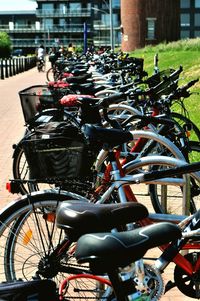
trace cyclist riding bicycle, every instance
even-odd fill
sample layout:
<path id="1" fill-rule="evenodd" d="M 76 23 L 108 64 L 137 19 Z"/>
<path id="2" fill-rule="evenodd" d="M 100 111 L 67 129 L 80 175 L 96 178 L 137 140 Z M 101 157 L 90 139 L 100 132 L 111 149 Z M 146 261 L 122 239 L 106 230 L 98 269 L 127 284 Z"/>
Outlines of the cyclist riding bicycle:
<path id="1" fill-rule="evenodd" d="M 41 45 L 40 46 L 37 50 L 37 54 L 36 52 L 37 58 L 37 63 L 38 71 L 41 71 L 43 69 L 45 61 L 44 58 L 45 52 L 44 47 L 45 46 Z"/>

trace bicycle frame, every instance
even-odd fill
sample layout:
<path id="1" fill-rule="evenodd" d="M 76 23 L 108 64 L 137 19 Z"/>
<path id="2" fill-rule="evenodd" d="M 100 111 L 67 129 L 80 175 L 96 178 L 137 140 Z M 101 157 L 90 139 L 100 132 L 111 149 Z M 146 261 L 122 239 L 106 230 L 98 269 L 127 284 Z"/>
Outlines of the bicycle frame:
<path id="1" fill-rule="evenodd" d="M 133 201 L 138 202 L 134 194 L 129 185 L 135 183 L 142 181 L 142 174 L 140 179 L 140 175 L 124 175 L 124 170 L 131 164 L 129 163 L 123 167 L 119 159 L 121 153 L 116 150 L 115 157 L 116 162 L 112 162 L 110 166 L 109 164 L 105 173 L 105 181 L 108 182 L 110 181 L 110 171 L 113 178 L 113 182 L 110 186 L 97 202 L 98 203 L 104 203 L 110 196 L 115 189 L 117 189 L 119 198 L 121 202 Z M 160 248 L 163 254 L 173 251 L 171 255 L 171 261 L 168 256 L 168 260 L 163 260 L 164 255 L 157 259 L 156 266 L 162 273 L 167 265 L 172 261 L 178 266 L 184 270 L 187 274 L 191 276 L 200 269 L 200 256 L 194 265 L 182 255 L 178 252 L 181 250 L 199 250 L 200 246 L 199 242 L 194 241 L 188 242 L 188 239 L 184 239 L 184 242 L 176 243 L 169 245 L 161 246 Z M 184 216 L 181 217 L 179 216 L 167 214 L 158 214 L 159 218 L 162 217 L 162 220 L 169 220 L 170 222 L 179 223 L 181 219 L 181 225 L 185 223 L 182 220 L 189 219 Z M 182 185 L 186 182 L 182 179 L 162 179 L 151 182 L 152 183 L 169 183 L 176 185 Z M 155 214 L 147 218 L 138 223 L 142 226 L 148 225 L 154 222 L 159 221 L 157 218 L 157 214 Z M 200 230 L 195 233 L 200 235 Z M 175 253 L 174 248 L 177 248 Z M 184 160 L 182 163 L 185 164 Z"/>

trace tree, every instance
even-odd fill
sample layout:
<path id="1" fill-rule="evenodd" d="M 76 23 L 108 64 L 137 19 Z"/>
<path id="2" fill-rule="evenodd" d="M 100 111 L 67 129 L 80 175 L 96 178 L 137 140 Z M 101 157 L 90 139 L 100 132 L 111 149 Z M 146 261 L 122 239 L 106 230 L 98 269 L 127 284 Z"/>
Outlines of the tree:
<path id="1" fill-rule="evenodd" d="M 5 58 L 10 56 L 11 50 L 11 42 L 10 38 L 6 32 L 0 32 L 0 58 Z"/>

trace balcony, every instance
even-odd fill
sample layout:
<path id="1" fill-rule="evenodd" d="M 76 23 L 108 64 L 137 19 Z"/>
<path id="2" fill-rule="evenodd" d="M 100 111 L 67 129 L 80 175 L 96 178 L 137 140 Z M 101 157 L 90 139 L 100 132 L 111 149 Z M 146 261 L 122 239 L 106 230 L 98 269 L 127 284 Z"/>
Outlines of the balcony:
<path id="1" fill-rule="evenodd" d="M 30 26 L 22 26 L 16 25 L 18 26 L 13 25 L 12 27 L 9 27 L 9 25 L 0 25 L 0 32 L 3 31 L 9 33 L 41 33 L 45 32 L 52 33 L 82 33 L 84 30 L 83 24 L 67 24 L 63 25 L 58 25 L 46 26 L 42 25 L 38 26 L 34 25 Z M 88 26 L 88 32 L 90 32 L 90 28 Z"/>
<path id="2" fill-rule="evenodd" d="M 32 25 L 17 25 L 9 26 L 9 24 L 7 25 L 0 25 L 0 32 L 5 31 L 3 32 L 12 33 L 35 33 L 37 30 L 35 25 L 34 24 Z"/>
<path id="3" fill-rule="evenodd" d="M 83 45 L 83 37 L 75 38 L 61 38 L 57 39 L 53 38 L 47 38 L 47 36 L 43 38 L 33 39 L 12 39 L 13 48 L 31 48 L 36 49 L 39 45 L 43 44 L 45 47 L 49 48 L 53 46 L 55 46 L 64 45 L 66 48 L 69 43 L 70 42 L 77 46 L 79 46 Z"/>
<path id="4" fill-rule="evenodd" d="M 60 18 L 69 17 L 90 17 L 91 15 L 91 9 L 82 9 L 78 10 L 64 9 L 51 10 L 37 9 L 36 12 L 36 16 L 39 18 L 54 18 L 58 17 Z"/>

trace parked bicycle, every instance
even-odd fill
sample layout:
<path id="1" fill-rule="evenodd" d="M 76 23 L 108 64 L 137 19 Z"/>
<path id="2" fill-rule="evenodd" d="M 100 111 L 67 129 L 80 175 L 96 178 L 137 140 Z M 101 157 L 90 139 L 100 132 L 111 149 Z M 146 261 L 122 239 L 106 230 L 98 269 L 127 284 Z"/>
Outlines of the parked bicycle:
<path id="1" fill-rule="evenodd" d="M 153 221 L 149 219 L 144 219 L 148 213 L 144 205 L 131 203 L 128 205 L 124 199 L 126 190 L 123 194 L 123 188 L 128 183 L 139 183 L 153 181 L 158 181 L 163 177 L 168 179 L 173 175 L 179 175 L 183 173 L 199 170 L 200 163 L 189 164 L 172 158 L 164 158 L 171 162 L 175 160 L 178 167 L 157 172 L 153 171 L 123 177 L 114 182 L 112 189 L 118 185 L 118 195 L 125 204 L 120 204 L 106 205 L 88 203 L 87 199 L 85 199 L 79 196 L 60 191 L 47 191 L 33 193 L 10 205 L 1 212 L 1 216 L 0 237 L 4 242 L 1 249 L 1 254 L 2 276 L 5 275 L 7 280 L 13 280 L 19 277 L 27 280 L 34 276 L 45 278 L 55 278 L 58 283 L 62 283 L 63 279 L 69 275 L 75 275 L 70 277 L 72 285 L 75 280 L 84 282 L 85 278 L 90 279 L 89 274 L 88 266 L 77 264 L 74 257 L 75 243 L 83 233 L 105 231 L 116 227 L 122 230 L 119 225 L 128 224 L 137 220 L 141 226 L 147 225 Z M 190 250 L 199 249 L 199 243 L 196 237 L 199 231 L 188 233 L 189 228 L 185 231 L 186 235 L 186 239 L 180 240 L 180 229 L 170 225 L 179 235 L 174 237 L 171 245 L 162 246 L 163 253 L 172 254 L 168 259 L 168 263 L 173 260 L 181 269 L 177 274 L 184 276 L 189 263 L 195 256 L 196 252 L 189 257 L 182 255 L 178 252 L 185 249 Z M 157 240 L 150 239 L 151 244 L 143 245 L 144 249 L 140 249 L 142 257 L 148 248 L 167 243 L 171 239 L 167 234 L 163 236 L 163 231 L 168 229 L 168 226 L 163 226 L 161 233 L 159 225 L 159 235 Z M 187 282 L 182 282 L 182 286 L 177 284 L 186 295 L 192 295 L 195 299 L 197 291 L 193 284 L 197 277 L 193 277 L 194 270 L 191 268 L 190 281 L 192 284 L 192 290 L 187 291 Z M 198 215 L 187 218 L 181 223 L 183 230 L 188 223 L 198 228 L 197 219 Z M 150 269 L 145 266 L 146 273 L 150 273 L 157 285 L 153 293 L 156 293 L 160 283 L 159 275 L 155 281 L 155 273 Z M 132 254 L 135 248 L 130 248 L 126 254 L 127 266 L 129 263 L 127 255 L 130 255 L 131 260 L 141 259 L 138 257 L 134 257 L 137 252 Z M 162 215 L 163 219 L 170 219 L 177 222 L 177 216 Z M 55 208 L 60 204 L 57 213 L 57 225 L 61 230 L 55 227 Z M 109 196 L 111 192 L 110 190 L 104 194 L 105 201 L 109 200 Z M 103 280 L 91 276 L 92 279 L 101 283 Z M 167 265 L 165 260 L 160 268 L 164 269 Z M 124 257 L 117 256 L 117 261 L 121 258 L 124 263 Z M 65 288 L 66 280 L 64 280 L 63 288 Z M 134 274 L 135 270 L 131 270 L 131 275 Z M 77 296 L 78 288 L 75 292 L 75 296 Z M 135 230 L 135 234 L 141 230 Z M 154 221 L 157 216 L 153 215 Z M 115 237 L 121 238 L 120 234 Z M 195 269 L 199 266 L 197 262 Z M 157 226 L 154 233 L 157 233 Z M 73 201 L 68 201 L 70 197 Z M 141 237 L 136 235 L 136 239 Z M 95 250 L 91 248 L 91 253 Z M 102 197 L 99 202 L 103 201 Z M 104 284 L 107 283 L 104 279 Z"/>
<path id="2" fill-rule="evenodd" d="M 1 215 L 0 237 L 5 241 L 2 252 L 2 257 L 4 269 L 2 273 L 6 275 L 6 280 L 11 280 L 19 277 L 27 279 L 34 275 L 40 275 L 45 278 L 50 276 L 55 277 L 59 283 L 63 278 L 63 274 L 66 266 L 66 274 L 69 267 L 76 265 L 76 260 L 74 263 L 74 257 L 70 255 L 73 254 L 74 247 L 70 244 L 68 261 L 64 256 L 59 257 L 59 261 L 54 256 L 54 252 L 60 244 L 65 234 L 57 229 L 54 224 L 55 218 L 55 209 L 60 201 L 68 199 L 82 200 L 88 203 L 87 199 L 65 191 L 58 190 L 33 193 L 22 198 L 20 201 L 10 205 Z M 105 182 L 105 186 L 98 186 L 103 189 L 97 190 L 98 194 L 93 196 L 94 201 L 103 202 L 117 201 L 124 202 L 137 200 L 128 185 L 138 182 L 138 175 L 143 171 L 145 174 L 151 166 L 181 166 L 186 162 L 167 157 L 148 156 L 128 163 L 120 168 L 120 164 L 119 157 L 112 147 L 133 139 L 130 133 L 114 129 L 104 129 L 90 125 L 85 127 L 86 133 L 95 146 L 100 142 L 105 143 L 112 169 L 105 171 L 111 175 L 109 182 Z M 169 172 L 166 184 L 180 185 L 183 186 L 183 191 L 187 191 L 187 178 L 173 178 Z M 199 181 L 199 174 L 193 174 L 194 179 Z M 149 184 L 153 179 L 146 179 L 143 182 Z M 68 252 L 64 247 L 69 244 L 63 245 L 64 255 Z M 176 212 L 178 212 L 178 207 L 183 205 L 179 203 L 176 208 Z M 59 269 L 56 268 L 59 266 L 58 261 L 61 264 Z M 158 170 L 153 175 L 158 174 Z M 60 185 L 59 181 L 55 184 Z M 157 178 L 156 183 L 160 181 Z M 160 183 L 164 184 L 165 180 Z M 109 148 L 107 146 L 111 143 Z M 21 255 L 23 251 L 23 258 Z"/>
<path id="3" fill-rule="evenodd" d="M 186 245 L 188 241 L 198 238 L 199 232 L 200 211 L 189 219 L 183 220 L 178 226 L 166 223 L 162 223 L 124 232 L 110 233 L 111 232 L 84 234 L 78 241 L 76 251 L 76 257 L 79 263 L 89 263 L 90 269 L 96 274 L 107 273 L 113 290 L 107 285 L 106 292 L 103 292 L 102 296 L 106 296 L 107 291 L 109 298 L 114 299 L 114 295 L 119 300 L 158 300 L 171 286 L 165 287 L 163 281 L 161 274 L 169 263 L 174 260 L 176 264 L 174 271 L 174 276 L 175 282 L 171 287 L 177 286 L 182 293 L 192 298 L 198 299 L 200 294 L 198 277 L 199 261 L 199 253 L 195 251 L 182 257 L 179 252 L 180 248 Z M 152 248 L 159 245 L 164 245 L 164 252 L 155 262 L 152 266 L 140 260 L 142 254 L 144 256 L 148 249 Z M 60 291 L 68 298 L 71 295 L 69 290 L 71 278 L 64 281 Z M 78 288 L 78 281 L 76 291 L 80 293 L 78 299 L 84 291 L 83 287 Z M 165 245 L 168 239 L 172 243 Z M 181 227 L 185 230 L 180 231 Z M 82 279 L 85 276 L 81 275 Z"/>

